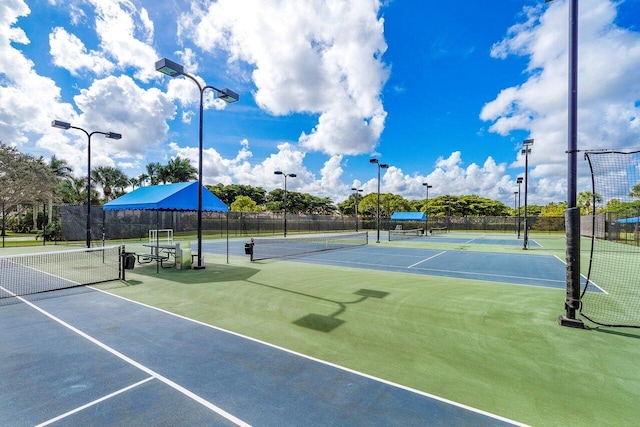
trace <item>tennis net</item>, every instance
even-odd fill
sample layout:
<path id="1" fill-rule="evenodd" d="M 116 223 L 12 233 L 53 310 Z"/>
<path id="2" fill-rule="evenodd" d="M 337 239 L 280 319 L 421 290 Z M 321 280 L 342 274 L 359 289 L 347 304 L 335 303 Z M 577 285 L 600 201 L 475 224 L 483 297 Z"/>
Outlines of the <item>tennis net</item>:
<path id="1" fill-rule="evenodd" d="M 121 279 L 121 257 L 122 247 L 118 246 L 87 249 L 69 250 L 34 254 L 14 255 L 0 257 L 0 299 L 33 294 L 109 281 Z"/>
<path id="2" fill-rule="evenodd" d="M 425 234 L 423 229 L 390 229 L 388 239 L 389 241 L 393 241 L 409 239 L 421 237 Z"/>
<path id="3" fill-rule="evenodd" d="M 251 248 L 251 261 L 266 259 L 289 257 L 317 252 L 342 249 L 365 245 L 368 243 L 368 232 L 360 232 L 358 233 L 317 235 L 311 236 L 280 238 L 260 238 L 252 239 Z"/>

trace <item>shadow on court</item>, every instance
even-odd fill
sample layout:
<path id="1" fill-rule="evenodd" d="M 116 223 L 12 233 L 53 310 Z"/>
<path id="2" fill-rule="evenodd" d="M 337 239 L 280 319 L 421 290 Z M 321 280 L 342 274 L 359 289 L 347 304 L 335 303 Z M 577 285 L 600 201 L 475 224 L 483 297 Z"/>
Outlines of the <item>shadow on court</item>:
<path id="1" fill-rule="evenodd" d="M 167 269 L 161 270 L 157 274 L 155 266 L 139 266 L 137 263 L 134 269 L 136 274 L 150 277 L 163 279 L 185 284 L 192 284 L 218 282 L 237 281 L 246 281 L 256 274 L 259 270 L 248 267 L 234 266 L 222 264 L 206 265 L 206 269 L 200 270 L 187 270 Z"/>
<path id="2" fill-rule="evenodd" d="M 388 292 L 366 289 L 361 289 L 353 293 L 360 297 L 352 301 L 338 301 L 279 287 L 250 280 L 245 280 L 249 283 L 283 292 L 291 293 L 297 295 L 317 300 L 332 303 L 337 305 L 338 309 L 334 312 L 328 315 L 311 313 L 296 320 L 292 323 L 298 326 L 326 333 L 330 332 L 346 322 L 337 317 L 344 313 L 349 305 L 361 303 L 365 301 L 369 298 L 384 298 L 389 294 Z"/>

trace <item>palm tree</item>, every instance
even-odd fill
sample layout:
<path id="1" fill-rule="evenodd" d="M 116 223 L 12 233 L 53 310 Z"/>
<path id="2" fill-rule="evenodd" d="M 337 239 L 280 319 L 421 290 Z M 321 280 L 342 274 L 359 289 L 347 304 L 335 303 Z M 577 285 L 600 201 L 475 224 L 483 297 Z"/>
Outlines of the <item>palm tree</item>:
<path id="1" fill-rule="evenodd" d="M 583 209 L 587 215 L 594 199 L 596 203 L 600 203 L 602 201 L 602 197 L 597 193 L 593 193 L 589 191 L 583 191 L 578 194 L 577 199 L 577 203 L 581 210 Z M 595 204 L 593 208 L 595 212 Z"/>
<path id="2" fill-rule="evenodd" d="M 173 159 L 171 159 L 165 168 L 168 176 L 168 181 L 172 183 L 186 182 L 194 180 L 197 178 L 197 169 L 192 166 L 189 159 L 181 159 L 180 156 L 177 156 Z"/>
<path id="3" fill-rule="evenodd" d="M 57 158 L 54 154 L 49 161 L 49 168 L 58 180 L 58 186 L 60 186 L 60 182 L 65 181 L 72 179 L 72 169 L 66 160 Z M 53 219 L 53 197 L 50 197 L 48 203 L 48 222 L 51 223 Z"/>
<path id="4" fill-rule="evenodd" d="M 150 183 L 150 185 L 155 185 L 159 184 L 160 180 L 158 176 L 162 167 L 160 163 L 156 162 L 151 162 L 146 165 L 146 175 Z"/>
<path id="5" fill-rule="evenodd" d="M 108 166 L 99 166 L 92 170 L 92 180 L 102 187 L 105 203 L 112 199 L 111 198 L 114 188 L 120 190 L 118 193 L 116 190 L 116 195 L 124 192 L 124 188 L 129 185 L 129 179 L 120 169 Z"/>
<path id="6" fill-rule="evenodd" d="M 72 177 L 71 173 L 73 169 L 69 165 L 67 161 L 63 159 L 58 159 L 54 154 L 49 161 L 49 169 L 53 172 L 55 176 L 61 179 L 68 179 Z"/>
<path id="7" fill-rule="evenodd" d="M 59 184 L 58 193 L 63 203 L 74 204 L 81 204 L 86 201 L 86 178 L 79 178 L 71 177 L 70 179 L 62 181 Z"/>

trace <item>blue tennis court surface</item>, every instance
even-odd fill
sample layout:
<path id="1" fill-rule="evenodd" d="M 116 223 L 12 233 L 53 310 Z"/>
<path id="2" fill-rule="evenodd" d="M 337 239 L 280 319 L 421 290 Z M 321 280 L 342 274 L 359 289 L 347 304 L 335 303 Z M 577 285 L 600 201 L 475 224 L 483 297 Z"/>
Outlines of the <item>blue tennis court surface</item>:
<path id="1" fill-rule="evenodd" d="M 519 425 L 512 421 L 263 343 L 104 293 L 84 288 L 82 292 L 66 292 L 64 297 L 36 300 L 31 303 L 16 303 L 0 307 L 0 322 L 11 327 L 0 328 L 1 357 L 0 374 L 3 390 L 0 396 L 0 425 L 222 425 L 386 425 L 462 425 L 485 426 Z"/>
<path id="2" fill-rule="evenodd" d="M 423 249 L 368 245 L 346 250 L 322 252 L 295 258 L 304 262 L 388 271 L 488 281 L 560 288 L 566 287 L 566 268 L 564 263 L 555 256 L 482 252 L 430 249 Z"/>
<path id="3" fill-rule="evenodd" d="M 478 244 L 493 245 L 516 246 L 523 246 L 523 242 L 522 238 L 519 239 L 514 236 L 497 236 L 494 234 L 470 234 L 466 235 L 462 234 L 455 234 L 445 233 L 443 234 L 433 234 L 432 236 L 416 239 L 414 240 L 419 242 L 434 241 L 445 243 L 460 244 Z M 535 240 L 529 239 L 528 241 L 529 247 L 541 247 Z M 410 242 L 411 240 L 406 241 Z"/>

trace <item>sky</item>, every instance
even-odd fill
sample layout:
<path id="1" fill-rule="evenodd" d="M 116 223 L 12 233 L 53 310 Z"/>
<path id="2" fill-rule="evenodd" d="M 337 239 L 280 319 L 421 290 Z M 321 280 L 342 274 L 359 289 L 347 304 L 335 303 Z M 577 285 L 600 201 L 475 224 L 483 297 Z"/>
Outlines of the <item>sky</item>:
<path id="1" fill-rule="evenodd" d="M 525 174 L 522 140 L 534 138 L 529 160 L 529 204 L 567 201 L 567 99 L 568 3 L 564 0 L 433 1 L 383 0 L 2 0 L 0 10 L 0 141 L 31 155 L 66 159 L 77 176 L 87 175 L 87 136 L 80 131 L 51 128 L 52 120 L 62 120 L 89 131 L 122 133 L 120 141 L 96 135 L 91 138 L 91 166 L 115 166 L 131 177 L 139 176 L 150 162 L 166 163 L 177 155 L 198 165 L 199 94 L 196 83 L 184 76 L 171 78 L 154 70 L 156 61 L 165 57 L 179 63 L 203 84 L 231 89 L 241 95 L 238 103 L 226 104 L 211 89 L 204 92 L 203 182 L 260 186 L 269 191 L 284 185 L 276 170 L 298 175 L 287 180 L 287 189 L 343 201 L 355 186 L 366 194 L 377 191 L 377 168 L 371 157 L 390 167 L 381 171 L 381 191 L 414 200 L 426 198 L 424 183 L 431 185 L 428 196 L 477 194 L 513 206 L 516 178 Z M 640 148 L 640 0 L 579 0 L 578 145 L 579 150 Z M 578 191 L 590 191 L 590 180 L 583 155 L 578 156 Z"/>

